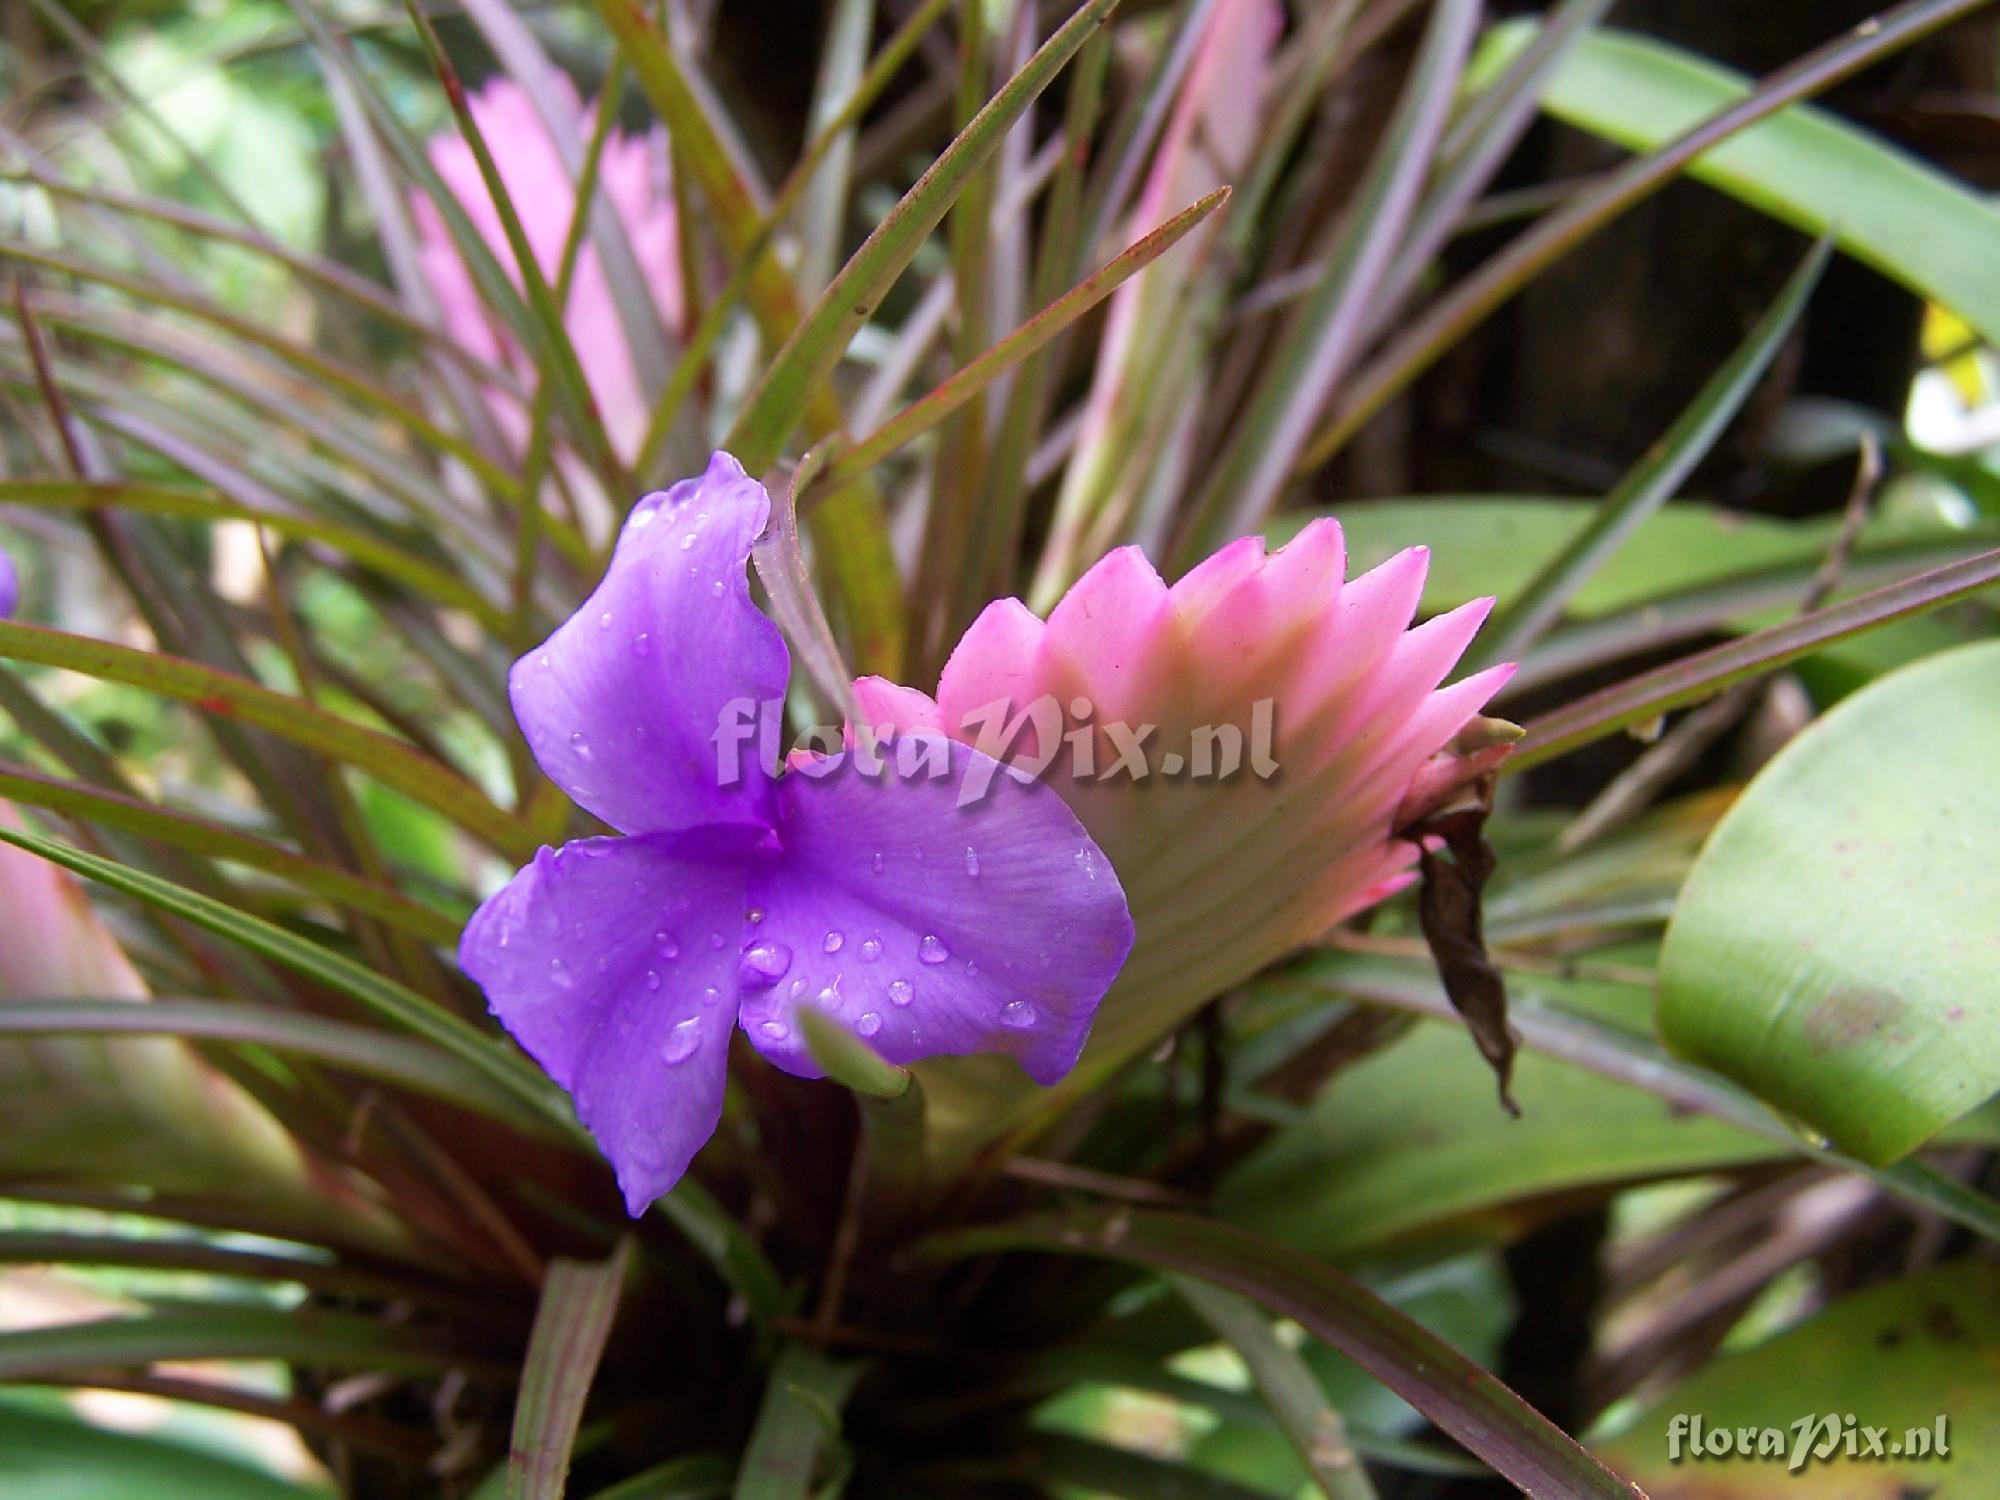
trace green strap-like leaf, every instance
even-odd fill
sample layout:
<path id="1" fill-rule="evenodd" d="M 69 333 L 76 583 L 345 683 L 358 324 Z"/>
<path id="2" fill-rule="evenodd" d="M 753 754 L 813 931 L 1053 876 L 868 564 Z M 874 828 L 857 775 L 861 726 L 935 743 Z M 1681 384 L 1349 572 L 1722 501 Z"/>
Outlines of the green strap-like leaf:
<path id="1" fill-rule="evenodd" d="M 125 1001 L 66 999 L 0 1001 L 0 1035 L 157 1035 L 255 1044 L 308 1057 L 376 1079 L 416 1090 L 516 1125 L 540 1123 L 532 1117 L 524 1121 L 516 1095 L 495 1087 L 487 1076 L 432 1045 L 372 1028 L 311 1015 L 222 1001 L 163 998 L 140 1004 Z"/>
<path id="2" fill-rule="evenodd" d="M 306 975 L 434 1043 L 498 1085 L 524 1108 L 571 1132 L 577 1129 L 566 1101 L 553 1084 L 519 1054 L 407 988 L 356 961 L 277 926 L 168 881 L 25 831 L 0 828 L 0 840 L 38 855 L 81 876 L 126 893 Z"/>
<path id="3" fill-rule="evenodd" d="M 856 1363 L 833 1361 L 806 1345 L 794 1343 L 783 1347 L 772 1367 L 765 1394 L 738 1472 L 733 1500 L 809 1500 L 819 1494 L 823 1458 L 831 1453 L 836 1464 L 842 1463 L 839 1413 L 862 1370 Z"/>
<path id="4" fill-rule="evenodd" d="M 163 1361 L 276 1359 L 312 1366 L 428 1375 L 460 1367 L 503 1378 L 512 1374 L 512 1363 L 454 1346 L 435 1329 L 401 1325 L 368 1316 L 317 1309 L 229 1305 L 165 1310 L 143 1315 L 0 1330 L 0 1381 L 71 1375 L 106 1366 L 155 1364 Z"/>
<path id="5" fill-rule="evenodd" d="M 588 1394 L 612 1326 L 630 1258 L 631 1241 L 626 1238 L 607 1261 L 587 1263 L 558 1258 L 549 1265 L 521 1373 L 521 1387 L 515 1410 L 508 1469 L 507 1500 L 563 1500 L 572 1453 Z"/>
<path id="6" fill-rule="evenodd" d="M 1889 621 L 1919 614 L 1964 599 L 2000 581 L 2000 550 L 1993 550 L 1893 584 L 1632 678 L 1529 721 L 1526 736 L 1502 767 L 1504 773 L 1517 773 L 1624 728 L 1710 696 L 1733 683 L 1772 671 L 1834 642 L 1863 633 Z"/>
<path id="7" fill-rule="evenodd" d="M 1559 618 L 1578 589 L 1678 490 L 1741 409 L 1800 317 L 1831 252 L 1831 243 L 1823 239 L 1810 251 L 1755 326 L 1670 427 L 1608 493 L 1590 523 L 1502 609 L 1470 647 L 1460 670 L 1468 672 L 1521 655 Z"/>
<path id="8" fill-rule="evenodd" d="M 1168 1279 L 1179 1295 L 1241 1356 L 1305 1468 L 1327 1500 L 1375 1500 L 1376 1492 L 1347 1437 L 1342 1416 L 1330 1405 L 1317 1377 L 1297 1352 L 1279 1341 L 1265 1315 L 1244 1299 L 1191 1277 L 1173 1276 Z"/>
<path id="9" fill-rule="evenodd" d="M 510 857 L 524 860 L 536 844 L 531 831 L 515 816 L 503 811 L 460 774 L 401 742 L 287 694 L 189 660 L 21 623 L 0 622 L 0 658 L 68 669 L 102 680 L 123 683 L 194 705 L 209 714 L 257 727 L 361 771 L 433 810 Z"/>
<path id="10" fill-rule="evenodd" d="M 1156 1271 L 1187 1275 L 1248 1297 L 1344 1353 L 1527 1494 L 1552 1500 L 1632 1500 L 1633 1491 L 1496 1378 L 1345 1274 L 1280 1242 L 1193 1215 L 1124 1208 L 1035 1217 L 937 1236 L 918 1252 L 932 1259 L 1030 1249 L 1124 1261 Z"/>

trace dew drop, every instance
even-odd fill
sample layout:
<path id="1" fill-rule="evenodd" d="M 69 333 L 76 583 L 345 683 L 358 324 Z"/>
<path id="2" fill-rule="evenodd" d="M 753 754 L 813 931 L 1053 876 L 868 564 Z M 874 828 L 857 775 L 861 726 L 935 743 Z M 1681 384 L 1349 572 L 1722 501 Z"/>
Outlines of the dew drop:
<path id="1" fill-rule="evenodd" d="M 876 850 L 871 857 L 871 870 L 878 875 L 883 874 L 885 867 L 885 859 L 882 852 Z"/>
<path id="2" fill-rule="evenodd" d="M 839 952 L 844 944 L 844 935 L 836 930 L 829 930 L 825 935 L 822 946 L 825 953 L 831 954 Z"/>
<path id="3" fill-rule="evenodd" d="M 607 611 L 600 614 L 598 624 L 600 629 L 609 629 L 613 618 L 611 612 Z"/>
<path id="4" fill-rule="evenodd" d="M 681 951 L 678 937 L 669 930 L 661 929 L 652 936 L 656 950 L 662 958 L 670 960 L 677 958 Z"/>
<path id="5" fill-rule="evenodd" d="M 807 981 L 802 977 L 793 979 L 788 993 L 791 998 L 796 999 L 802 994 L 806 987 Z"/>
<path id="6" fill-rule="evenodd" d="M 998 1014 L 1001 1026 L 1014 1030 L 1025 1030 L 1033 1027 L 1039 1019 L 1035 1006 L 1025 1001 L 1017 1000 L 1007 1003 Z"/>
<path id="7" fill-rule="evenodd" d="M 747 988 L 766 989 L 772 987 L 788 972 L 792 957 L 790 947 L 778 942 L 759 942 L 748 949 L 742 954 L 740 979 Z"/>
<path id="8" fill-rule="evenodd" d="M 546 670 L 552 668 L 552 659 L 549 653 L 543 653 L 539 658 L 539 664 L 542 669 Z"/>
<path id="9" fill-rule="evenodd" d="M 639 632 L 633 638 L 631 644 L 631 651 L 633 655 L 642 657 L 651 654 L 651 640 L 649 632 Z"/>
<path id="10" fill-rule="evenodd" d="M 720 931 L 712 931 L 709 935 L 709 944 L 711 948 L 718 951 L 724 947 L 725 939 Z"/>
<path id="11" fill-rule="evenodd" d="M 717 597 L 721 597 L 725 592 L 725 584 L 723 579 L 717 578 L 711 583 L 711 594 Z"/>
<path id="12" fill-rule="evenodd" d="M 580 758 L 587 759 L 591 758 L 591 752 L 587 737 L 580 731 L 572 733 L 569 739 L 570 746 Z"/>
<path id="13" fill-rule="evenodd" d="M 698 1046 L 700 1037 L 700 1021 L 696 1018 L 689 1018 L 679 1022 L 671 1029 L 661 1051 L 662 1059 L 669 1064 L 679 1064 L 692 1055 Z"/>
<path id="14" fill-rule="evenodd" d="M 980 971 L 978 963 L 974 960 L 968 960 L 966 967 L 966 973 L 970 978 L 978 975 Z"/>
<path id="15" fill-rule="evenodd" d="M 945 962 L 950 956 L 948 947 L 933 934 L 925 934 L 920 943 L 918 953 L 920 961 L 928 965 L 935 965 Z"/>
<path id="16" fill-rule="evenodd" d="M 914 989 L 908 980 L 898 979 L 890 982 L 886 989 L 892 1002 L 899 1006 L 908 1006 L 914 998 Z"/>
<path id="17" fill-rule="evenodd" d="M 751 925 L 759 924 L 764 920 L 765 914 L 763 910 L 754 907 L 747 910 L 746 919 Z"/>
<path id="18" fill-rule="evenodd" d="M 702 1001 L 705 1006 L 713 1006 L 719 1002 L 720 992 L 716 986 L 708 986 L 703 990 Z"/>
<path id="19" fill-rule="evenodd" d="M 573 979 L 563 961 L 559 958 L 551 958 L 549 965 L 551 979 L 558 987 L 567 989 L 572 985 Z"/>
<path id="20" fill-rule="evenodd" d="M 690 550 L 695 544 L 698 538 L 698 533 L 692 530 L 682 536 L 680 546 L 683 551 Z"/>
<path id="21" fill-rule="evenodd" d="M 861 943 L 859 951 L 861 957 L 864 962 L 872 963 L 878 960 L 881 955 L 883 946 L 879 939 L 872 937 L 866 939 Z"/>
<path id="22" fill-rule="evenodd" d="M 871 1037 L 880 1031 L 882 1024 L 882 1017 L 878 1012 L 864 1012 L 855 1022 L 855 1029 L 862 1037 Z"/>
<path id="23" fill-rule="evenodd" d="M 662 981 L 658 971 L 649 969 L 646 973 L 645 978 L 646 989 L 656 992 L 661 988 Z"/>
<path id="24" fill-rule="evenodd" d="M 759 1031 L 766 1038 L 774 1041 L 783 1039 L 789 1035 L 789 1028 L 785 1023 L 775 1020 L 767 1020 L 759 1025 Z"/>
<path id="25" fill-rule="evenodd" d="M 968 877 L 977 878 L 980 873 L 980 864 L 978 856 L 973 846 L 966 846 L 964 853 L 964 865 Z"/>
<path id="26" fill-rule="evenodd" d="M 632 529 L 643 529 L 651 525 L 657 516 L 657 508 L 649 506 L 635 510 L 628 523 Z"/>

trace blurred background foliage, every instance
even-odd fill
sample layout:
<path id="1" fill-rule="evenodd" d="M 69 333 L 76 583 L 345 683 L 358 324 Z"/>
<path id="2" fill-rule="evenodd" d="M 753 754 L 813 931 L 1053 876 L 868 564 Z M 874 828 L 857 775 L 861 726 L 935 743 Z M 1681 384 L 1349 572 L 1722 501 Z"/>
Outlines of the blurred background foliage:
<path id="1" fill-rule="evenodd" d="M 168 1495 L 1021 1496 L 1618 1494 L 1582 1450 L 1493 1395 L 1482 1445 L 1427 1328 L 1655 1496 L 1990 1496 L 2000 1482 L 1994 1322 L 2000 671 L 1992 582 L 2000 507 L 2000 16 L 1979 3 L 1436 0 L 1125 1 L 957 189 L 911 211 L 924 170 L 1077 7 L 1020 0 L 573 4 L 17 0 L 0 22 L 0 540 L 21 581 L 0 639 L 0 785 L 11 837 L 92 880 L 91 897 L 18 846 L 0 856 L 0 1497 Z M 1433 549 L 1425 613 L 1497 595 L 1486 659 L 1524 663 L 1497 710 L 1530 729 L 1498 788 L 1484 926 L 1523 1042 L 1511 1123 L 1440 989 L 1408 899 L 1152 1035 L 1090 1096 L 1030 1104 L 1032 1130 L 899 1223 L 862 1189 L 898 1129 L 882 1104 L 748 1068 L 694 1180 L 627 1235 L 605 1174 L 532 1071 L 497 1043 L 449 955 L 472 903 L 574 817 L 528 762 L 504 702 L 505 665 L 583 597 L 623 508 L 726 441 L 768 472 L 838 431 L 833 481 L 803 480 L 815 572 L 847 664 L 925 685 L 979 603 L 1015 591 L 1041 607 L 1108 546 L 1135 540 L 1172 571 L 1232 535 L 1339 517 L 1356 570 L 1418 543 Z M 620 431 L 599 346 L 550 328 L 501 236 L 443 214 L 454 89 L 571 79 L 579 162 L 630 141 L 675 232 L 671 289 L 621 274 L 641 224 L 571 221 L 569 187 L 510 188 L 530 238 L 591 247 L 639 403 Z M 1777 1470 L 1670 1464 L 1659 1439 L 1669 1413 L 1700 1409 L 1722 1426 L 1842 1409 L 1898 1430 L 1950 1413 L 1953 1462 Z M 1117 296 L 1093 289 L 1046 345 L 1004 337 L 1166 219 L 1226 183 L 1233 200 Z M 923 394 L 997 345 L 992 384 L 925 404 Z M 834 276 L 878 227 L 889 274 Z M 1824 991 L 1794 1005 L 1792 958 L 1822 954 Z M 472 326 L 423 262 L 464 264 Z M 838 714 L 805 688 L 800 723 Z"/>

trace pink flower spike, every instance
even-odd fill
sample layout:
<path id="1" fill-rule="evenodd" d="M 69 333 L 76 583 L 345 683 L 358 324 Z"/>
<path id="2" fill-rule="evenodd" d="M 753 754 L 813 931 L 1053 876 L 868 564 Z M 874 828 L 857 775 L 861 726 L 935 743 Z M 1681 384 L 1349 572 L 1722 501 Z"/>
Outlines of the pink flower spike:
<path id="1" fill-rule="evenodd" d="M 1483 621 L 1491 601 L 1479 600 L 1411 628 L 1429 557 L 1416 548 L 1348 581 L 1338 523 L 1317 519 L 1275 553 L 1254 537 L 1230 543 L 1170 588 L 1135 547 L 1117 550 L 1090 567 L 1042 622 L 1015 600 L 996 601 L 973 624 L 944 667 L 935 702 L 909 690 L 868 685 L 863 700 L 874 724 L 944 731 L 1040 777 L 1069 802 L 1126 887 L 1137 937 L 1125 969 L 1103 1002 L 1083 1061 L 1062 1088 L 1085 1090 L 1165 1036 L 1203 1003 L 1408 883 L 1419 851 L 1394 833 L 1505 758 L 1510 727 L 1477 716 L 1514 670 L 1501 666 L 1441 687 Z"/>
<path id="2" fill-rule="evenodd" d="M 555 276 L 575 206 L 575 187 L 557 149 L 524 89 L 509 79 L 497 78 L 470 96 L 470 106 L 543 275 Z M 659 135 L 633 138 L 615 130 L 607 140 L 599 168 L 599 190 L 611 204 L 669 332 L 682 327 L 677 219 Z M 577 258 L 564 322 L 614 448 L 626 463 L 634 459 L 650 418 L 650 401 L 641 384 L 603 265 L 587 238 Z M 533 363 L 487 309 L 433 201 L 419 193 L 411 199 L 419 237 L 419 265 L 438 302 L 445 331 L 470 353 L 528 375 Z M 427 147 L 431 162 L 510 278 L 520 281 L 512 252 L 469 145 L 453 130 L 434 137 Z M 496 392 L 488 402 L 503 434 L 518 449 L 526 443 L 529 418 L 521 404 Z M 591 136 L 593 110 L 580 102 L 565 76 L 553 79 L 584 140 Z"/>

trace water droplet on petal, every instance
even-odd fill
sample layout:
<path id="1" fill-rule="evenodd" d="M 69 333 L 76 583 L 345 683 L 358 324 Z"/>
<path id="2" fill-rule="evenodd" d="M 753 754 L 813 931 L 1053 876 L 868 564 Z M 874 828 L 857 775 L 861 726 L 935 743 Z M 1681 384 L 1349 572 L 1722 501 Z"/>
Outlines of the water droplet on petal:
<path id="1" fill-rule="evenodd" d="M 759 1031 L 765 1038 L 775 1041 L 785 1039 L 789 1034 L 789 1028 L 785 1023 L 775 1020 L 767 1020 L 759 1025 Z"/>
<path id="2" fill-rule="evenodd" d="M 551 655 L 547 653 L 543 653 L 539 658 L 539 663 L 540 667 L 546 670 L 552 668 L 552 660 Z"/>
<path id="3" fill-rule="evenodd" d="M 864 962 L 872 963 L 878 960 L 882 952 L 883 946 L 879 939 L 871 937 L 864 940 L 860 946 L 859 953 Z"/>
<path id="4" fill-rule="evenodd" d="M 980 863 L 975 848 L 967 846 L 964 852 L 964 864 L 967 875 L 972 878 L 977 878 L 980 873 Z"/>
<path id="5" fill-rule="evenodd" d="M 600 614 L 598 624 L 600 629 L 608 629 L 612 622 L 613 617 L 611 612 L 607 611 Z"/>
<path id="6" fill-rule="evenodd" d="M 918 953 L 920 961 L 926 964 L 933 965 L 945 962 L 950 956 L 948 947 L 934 934 L 925 934 L 920 943 Z"/>
<path id="7" fill-rule="evenodd" d="M 882 1024 L 882 1017 L 878 1012 L 864 1012 L 856 1021 L 855 1029 L 862 1037 L 871 1037 L 880 1031 Z"/>
<path id="8" fill-rule="evenodd" d="M 642 657 L 651 654 L 651 641 L 650 634 L 646 632 L 639 632 L 633 638 L 631 644 L 631 651 L 633 655 Z"/>
<path id="9" fill-rule="evenodd" d="M 712 949 L 719 950 L 724 946 L 725 940 L 722 934 L 718 931 L 709 933 L 709 943 Z"/>
<path id="10" fill-rule="evenodd" d="M 761 923 L 765 917 L 764 910 L 757 908 L 750 908 L 746 913 L 746 920 L 753 925 Z"/>
<path id="11" fill-rule="evenodd" d="M 695 544 L 698 538 L 698 533 L 692 530 L 682 536 L 680 544 L 682 551 L 690 550 Z"/>
<path id="12" fill-rule="evenodd" d="M 649 969 L 646 973 L 645 978 L 646 989 L 657 992 L 661 987 L 662 981 L 658 971 Z"/>
<path id="13" fill-rule="evenodd" d="M 785 944 L 774 942 L 760 942 L 744 951 L 741 962 L 741 981 L 747 988 L 766 989 L 775 985 L 789 970 L 792 957 L 791 950 Z"/>
<path id="14" fill-rule="evenodd" d="M 688 1018 L 677 1023 L 670 1031 L 661 1051 L 662 1059 L 669 1064 L 679 1064 L 692 1055 L 699 1045 L 700 1035 L 700 1021 L 696 1018 Z"/>
<path id="15" fill-rule="evenodd" d="M 717 597 L 721 597 L 725 592 L 725 584 L 723 579 L 719 578 L 712 582 L 711 587 L 711 594 Z"/>
<path id="16" fill-rule="evenodd" d="M 886 989 L 892 1002 L 899 1006 L 908 1006 L 915 996 L 913 986 L 906 980 L 898 979 L 890 982 Z"/>
<path id="17" fill-rule="evenodd" d="M 714 1006 L 720 1000 L 720 990 L 714 986 L 708 986 L 703 990 L 702 1001 L 705 1006 Z"/>
<path id="18" fill-rule="evenodd" d="M 977 976 L 980 971 L 978 963 L 974 960 L 968 960 L 966 967 L 966 972 L 969 977 Z"/>
<path id="19" fill-rule="evenodd" d="M 836 930 L 829 930 L 825 935 L 822 946 L 825 953 L 832 954 L 840 951 L 844 943 L 844 935 Z"/>
<path id="20" fill-rule="evenodd" d="M 655 932 L 653 939 L 656 950 L 661 957 L 670 960 L 677 958 L 680 952 L 680 945 L 677 936 L 669 930 L 663 929 Z"/>
<path id="21" fill-rule="evenodd" d="M 806 986 L 807 981 L 801 977 L 793 980 L 788 993 L 790 997 L 796 999 L 802 994 Z"/>
<path id="22" fill-rule="evenodd" d="M 1018 1000 L 1009 1003 L 1003 1007 L 999 1014 L 1000 1024 L 1004 1027 L 1015 1030 L 1025 1030 L 1033 1027 L 1039 1019 L 1037 1011 L 1033 1005 L 1025 1001 Z"/>
<path id="23" fill-rule="evenodd" d="M 580 730 L 572 733 L 568 741 L 572 749 L 581 759 L 588 759 L 592 756 L 587 738 Z"/>
<path id="24" fill-rule="evenodd" d="M 878 875 L 884 873 L 885 859 L 881 851 L 875 851 L 871 857 L 871 870 Z"/>
<path id="25" fill-rule="evenodd" d="M 559 958 L 551 958 L 549 965 L 551 980 L 559 987 L 567 989 L 572 985 L 573 979 L 563 961 Z"/>

